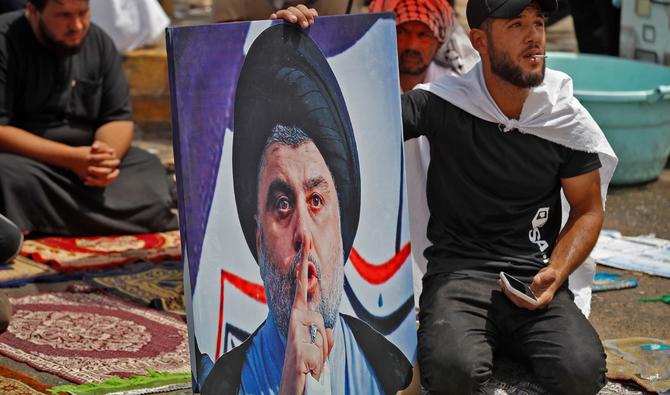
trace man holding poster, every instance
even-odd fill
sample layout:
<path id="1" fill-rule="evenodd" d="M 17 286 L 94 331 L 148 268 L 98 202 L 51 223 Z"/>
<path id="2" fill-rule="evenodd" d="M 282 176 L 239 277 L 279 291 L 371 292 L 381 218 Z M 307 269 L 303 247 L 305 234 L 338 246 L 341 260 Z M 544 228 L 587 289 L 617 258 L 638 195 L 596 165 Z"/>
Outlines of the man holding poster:
<path id="1" fill-rule="evenodd" d="M 237 393 L 276 393 L 391 394 L 407 387 L 411 379 L 411 364 L 396 346 L 361 320 L 339 312 L 344 280 L 344 264 L 347 260 L 357 231 L 360 209 L 360 171 L 355 139 L 348 112 L 337 81 L 323 54 L 310 38 L 294 26 L 276 25 L 264 31 L 253 43 L 246 56 L 237 85 L 235 104 L 233 152 L 233 182 L 238 215 L 247 245 L 259 266 L 269 309 L 267 319 L 245 342 L 219 358 L 204 383 L 202 394 Z"/>

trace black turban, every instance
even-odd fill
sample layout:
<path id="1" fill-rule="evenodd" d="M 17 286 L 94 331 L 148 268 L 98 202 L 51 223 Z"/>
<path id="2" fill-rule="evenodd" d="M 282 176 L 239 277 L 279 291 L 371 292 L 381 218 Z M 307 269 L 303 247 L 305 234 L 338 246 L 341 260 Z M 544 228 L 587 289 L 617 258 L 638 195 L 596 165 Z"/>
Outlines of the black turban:
<path id="1" fill-rule="evenodd" d="M 251 45 L 241 70 L 236 90 L 234 120 L 233 157 L 233 178 L 235 198 L 239 220 L 249 248 L 257 261 L 256 240 L 256 226 L 258 168 L 266 143 L 274 127 L 279 124 L 300 129 L 306 133 L 316 146 L 323 157 L 334 179 L 339 204 L 344 260 L 346 262 L 354 240 L 358 224 L 360 211 L 360 174 L 358 156 L 352 126 L 339 85 L 326 59 L 313 40 L 297 27 L 287 24 L 279 24 L 266 29 Z"/>

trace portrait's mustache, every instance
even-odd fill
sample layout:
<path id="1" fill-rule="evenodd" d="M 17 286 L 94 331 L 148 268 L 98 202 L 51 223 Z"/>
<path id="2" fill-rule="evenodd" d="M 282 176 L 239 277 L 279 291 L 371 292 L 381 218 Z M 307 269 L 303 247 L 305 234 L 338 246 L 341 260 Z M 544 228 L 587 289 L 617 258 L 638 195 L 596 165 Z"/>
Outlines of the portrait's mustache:
<path id="1" fill-rule="evenodd" d="M 337 255 L 341 260 L 335 260 L 331 263 L 338 265 L 335 275 L 327 278 L 322 282 L 321 262 L 312 254 L 301 249 L 289 261 L 289 271 L 279 270 L 280 265 L 272 262 L 267 253 L 263 232 L 260 232 L 260 246 L 258 254 L 261 274 L 268 299 L 268 306 L 281 333 L 287 336 L 292 307 L 297 289 L 296 272 L 297 267 L 303 260 L 303 252 L 308 254 L 306 261 L 314 265 L 314 269 L 309 271 L 312 275 L 316 276 L 317 284 L 319 288 L 317 294 L 307 294 L 307 302 L 311 305 L 310 309 L 321 313 L 326 328 L 333 328 L 337 320 L 343 286 L 344 275 L 341 246 L 338 250 Z M 326 261 L 326 266 L 332 262 Z"/>
<path id="2" fill-rule="evenodd" d="M 289 272 L 289 279 L 291 287 L 295 292 L 295 287 L 296 277 L 295 275 L 297 266 L 302 260 L 303 255 L 304 251 L 302 248 L 294 257 L 291 264 L 291 269 Z M 307 257 L 307 261 L 312 263 L 315 267 L 317 280 L 318 280 L 320 285 L 321 277 L 320 264 L 317 258 L 310 253 Z"/>

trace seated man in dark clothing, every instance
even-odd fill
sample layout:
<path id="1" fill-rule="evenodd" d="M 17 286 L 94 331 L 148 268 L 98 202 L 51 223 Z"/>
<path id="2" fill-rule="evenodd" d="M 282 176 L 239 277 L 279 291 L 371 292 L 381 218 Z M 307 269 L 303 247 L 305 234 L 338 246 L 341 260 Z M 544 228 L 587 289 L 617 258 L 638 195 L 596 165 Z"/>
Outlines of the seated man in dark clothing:
<path id="1" fill-rule="evenodd" d="M 90 23 L 89 0 L 29 0 L 25 11 L 17 11 L 0 16 L 0 212 L 16 223 L 21 230 L 62 235 L 82 235 L 156 232 L 177 228 L 177 219 L 170 209 L 173 205 L 170 180 L 156 156 L 130 146 L 133 134 L 128 85 L 121 68 L 121 59 L 110 38 L 98 27 Z"/>

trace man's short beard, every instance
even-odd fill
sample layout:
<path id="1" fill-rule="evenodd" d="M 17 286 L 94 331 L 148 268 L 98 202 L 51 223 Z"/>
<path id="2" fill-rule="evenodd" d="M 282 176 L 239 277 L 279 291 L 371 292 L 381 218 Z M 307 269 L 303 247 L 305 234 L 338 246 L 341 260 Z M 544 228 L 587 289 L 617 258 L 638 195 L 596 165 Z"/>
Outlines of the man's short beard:
<path id="1" fill-rule="evenodd" d="M 422 57 L 420 52 L 412 49 L 407 49 L 399 55 L 400 74 L 404 74 L 416 76 L 424 73 L 428 68 L 431 62 L 421 64 L 415 67 L 403 67 L 403 59 L 407 57 L 416 57 L 422 62 L 423 62 Z"/>
<path id="2" fill-rule="evenodd" d="M 283 336 L 288 337 L 288 328 L 296 290 L 295 271 L 297 265 L 302 259 L 302 253 L 297 253 L 291 264 L 291 268 L 286 274 L 279 272 L 275 263 L 271 262 L 264 243 L 263 234 L 260 230 L 258 261 L 266 293 L 268 306 L 278 330 Z M 321 272 L 321 265 L 315 257 L 309 255 L 307 259 L 315 265 L 321 294 L 318 310 L 321 314 L 326 328 L 333 328 L 337 320 L 343 288 L 344 274 L 342 249 L 341 242 L 338 251 L 339 261 L 326 263 L 337 265 L 335 277 L 331 284 L 324 284 Z"/>
<path id="3" fill-rule="evenodd" d="M 489 48 L 488 58 L 490 63 L 492 72 L 504 80 L 517 87 L 522 88 L 530 88 L 538 86 L 543 82 L 546 68 L 546 64 L 543 60 L 543 63 L 541 71 L 536 73 L 531 72 L 527 73 L 519 66 L 514 63 L 510 55 L 506 53 L 497 52 L 492 44 Z M 488 42 L 492 42 L 490 37 Z"/>
<path id="4" fill-rule="evenodd" d="M 40 16 L 38 26 L 42 40 L 42 44 L 50 51 L 58 55 L 63 56 L 71 56 L 79 53 L 85 42 L 87 38 L 88 34 L 86 34 L 79 44 L 72 46 L 64 43 L 60 41 L 55 40 Z"/>

